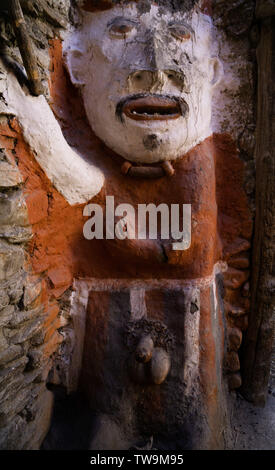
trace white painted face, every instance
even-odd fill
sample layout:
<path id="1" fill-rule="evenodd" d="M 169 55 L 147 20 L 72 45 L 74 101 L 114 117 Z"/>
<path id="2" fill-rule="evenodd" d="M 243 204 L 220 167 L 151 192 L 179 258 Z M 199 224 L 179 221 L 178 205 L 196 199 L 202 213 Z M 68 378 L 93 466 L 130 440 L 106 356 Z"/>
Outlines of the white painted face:
<path id="1" fill-rule="evenodd" d="M 92 128 L 98 137 L 110 148 L 128 160 L 147 163 L 176 159 L 211 134 L 211 103 L 212 89 L 218 79 L 220 72 L 219 60 L 211 57 L 212 45 L 211 31 L 212 25 L 210 18 L 196 11 L 184 15 L 179 13 L 172 14 L 169 10 L 153 5 L 144 14 L 140 14 L 135 4 L 124 6 L 118 6 L 110 10 L 97 13 L 85 13 L 82 26 L 65 41 L 65 55 L 67 66 L 74 84 L 80 87 L 88 119 Z"/>

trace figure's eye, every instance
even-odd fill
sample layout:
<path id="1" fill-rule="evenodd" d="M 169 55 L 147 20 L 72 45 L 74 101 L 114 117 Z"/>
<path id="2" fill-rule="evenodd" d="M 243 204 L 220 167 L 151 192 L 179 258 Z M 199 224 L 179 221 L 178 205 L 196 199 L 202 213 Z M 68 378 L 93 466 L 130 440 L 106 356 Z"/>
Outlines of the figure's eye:
<path id="1" fill-rule="evenodd" d="M 132 27 L 128 25 L 124 24 L 122 25 L 113 25 L 111 28 L 111 32 L 117 34 L 122 34 L 122 35 L 126 34 L 131 31 Z"/>
<path id="2" fill-rule="evenodd" d="M 171 25 L 169 28 L 169 30 L 174 37 L 182 41 L 186 41 L 190 39 L 191 37 L 191 32 L 188 28 L 183 25 Z"/>
<path id="3" fill-rule="evenodd" d="M 126 21 L 121 21 L 115 22 L 109 26 L 109 32 L 112 37 L 119 38 L 124 38 L 128 36 L 131 32 L 134 29 L 135 25 L 133 22 L 124 20 Z"/>

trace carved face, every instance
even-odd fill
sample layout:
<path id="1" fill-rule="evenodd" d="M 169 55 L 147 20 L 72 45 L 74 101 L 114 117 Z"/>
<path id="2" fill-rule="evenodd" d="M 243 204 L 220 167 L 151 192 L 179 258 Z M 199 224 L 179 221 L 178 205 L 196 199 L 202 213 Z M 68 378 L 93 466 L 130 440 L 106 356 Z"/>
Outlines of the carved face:
<path id="1" fill-rule="evenodd" d="M 195 11 L 187 14 L 176 13 L 172 14 L 170 10 L 152 5 L 141 15 L 134 4 L 126 6 L 118 6 L 110 10 L 97 13 L 85 13 L 82 26 L 66 41 L 65 48 L 66 61 L 73 83 L 80 87 L 88 119 L 92 128 L 98 137 L 110 148 L 128 160 L 148 163 L 176 159 L 211 134 L 211 98 L 213 85 L 217 82 L 220 69 L 218 60 L 211 57 L 212 45 L 211 32 L 212 26 L 209 17 Z"/>

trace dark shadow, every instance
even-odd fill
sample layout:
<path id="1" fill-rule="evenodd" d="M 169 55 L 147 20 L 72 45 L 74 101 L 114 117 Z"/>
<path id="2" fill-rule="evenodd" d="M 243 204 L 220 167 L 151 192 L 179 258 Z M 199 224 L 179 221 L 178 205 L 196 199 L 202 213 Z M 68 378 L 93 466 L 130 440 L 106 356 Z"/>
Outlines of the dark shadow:
<path id="1" fill-rule="evenodd" d="M 55 401 L 51 427 L 41 447 L 41 450 L 85 450 L 89 449 L 90 443 L 96 430 L 96 415 L 90 410 L 85 398 L 78 393 L 68 396 L 64 388 L 49 385 L 49 389 L 54 393 Z"/>

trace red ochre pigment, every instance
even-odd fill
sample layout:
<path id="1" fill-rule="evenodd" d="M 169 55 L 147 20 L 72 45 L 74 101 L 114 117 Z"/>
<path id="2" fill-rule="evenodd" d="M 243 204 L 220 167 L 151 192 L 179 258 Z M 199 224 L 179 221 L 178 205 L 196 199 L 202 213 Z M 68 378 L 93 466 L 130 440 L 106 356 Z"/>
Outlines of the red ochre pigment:
<path id="1" fill-rule="evenodd" d="M 21 130 L 13 119 L 12 124 L 13 129 L 12 137 L 16 139 L 15 152 L 18 165 L 24 181 L 24 188 L 30 221 L 34 236 L 28 248 L 34 273 L 47 272 L 51 285 L 57 296 L 70 286 L 74 277 L 166 279 L 183 279 L 203 277 L 211 274 L 216 260 L 227 259 L 238 250 L 238 244 L 245 246 L 250 238 L 252 230 L 252 220 L 243 186 L 244 163 L 240 160 L 236 146 L 229 135 L 215 135 L 210 137 L 173 163 L 176 172 L 171 178 L 165 177 L 153 181 L 147 180 L 136 180 L 121 174 L 120 169 L 122 159 L 105 147 L 94 135 L 87 124 L 79 95 L 72 87 L 63 67 L 61 44 L 57 39 L 51 42 L 50 52 L 52 61 L 50 85 L 52 100 L 52 108 L 58 118 L 58 111 L 62 109 L 62 128 L 69 141 L 89 154 L 93 163 L 99 162 L 104 171 L 106 178 L 105 184 L 100 193 L 90 201 L 104 207 L 106 195 L 115 197 L 115 206 L 121 203 L 128 203 L 136 207 L 140 203 L 192 204 L 192 239 L 191 248 L 185 251 L 166 251 L 168 255 L 168 263 L 163 260 L 159 241 L 155 240 L 86 240 L 82 233 L 83 225 L 87 218 L 82 215 L 84 205 L 70 206 L 63 197 L 53 186 L 34 158 L 24 141 Z"/>

